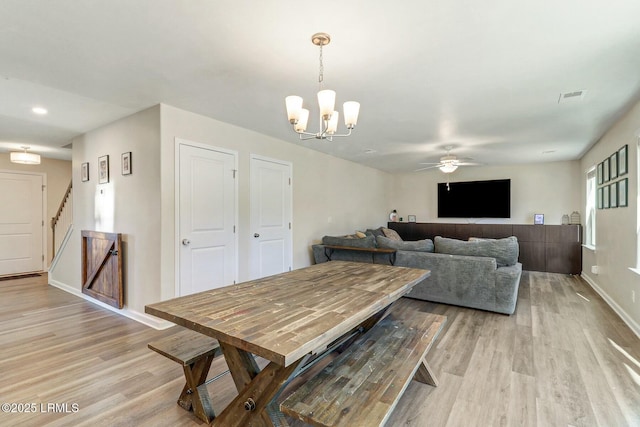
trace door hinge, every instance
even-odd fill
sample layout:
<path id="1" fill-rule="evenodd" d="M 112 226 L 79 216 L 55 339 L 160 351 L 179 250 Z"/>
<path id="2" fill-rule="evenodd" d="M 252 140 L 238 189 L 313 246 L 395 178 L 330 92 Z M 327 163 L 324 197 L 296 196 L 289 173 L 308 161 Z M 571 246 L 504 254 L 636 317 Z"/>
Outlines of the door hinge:
<path id="1" fill-rule="evenodd" d="M 46 186 L 45 185 L 42 185 L 42 190 L 44 193 Z"/>
<path id="2" fill-rule="evenodd" d="M 236 174 L 237 170 L 236 169 L 232 169 L 233 177 L 234 180 L 236 178 Z"/>
<path id="3" fill-rule="evenodd" d="M 42 225 L 44 228 L 44 220 L 42 220 Z"/>
<path id="4" fill-rule="evenodd" d="M 42 256 L 42 261 L 44 261 L 44 253 Z"/>
<path id="5" fill-rule="evenodd" d="M 236 227 L 234 224 L 233 229 L 233 233 L 236 233 Z"/>
<path id="6" fill-rule="evenodd" d="M 292 228 L 292 225 L 290 221 L 289 223 L 289 230 L 293 229 Z"/>
<path id="7" fill-rule="evenodd" d="M 288 179 L 289 185 L 290 187 L 291 185 L 291 178 Z"/>

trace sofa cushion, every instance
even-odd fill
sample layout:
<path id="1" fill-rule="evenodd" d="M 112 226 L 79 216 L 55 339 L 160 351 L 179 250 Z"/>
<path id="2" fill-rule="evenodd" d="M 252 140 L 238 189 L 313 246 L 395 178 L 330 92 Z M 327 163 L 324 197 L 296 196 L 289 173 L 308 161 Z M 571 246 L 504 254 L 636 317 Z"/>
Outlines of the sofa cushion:
<path id="1" fill-rule="evenodd" d="M 386 237 L 382 236 L 377 236 L 376 238 L 377 246 L 380 248 L 384 248 L 408 251 L 430 252 L 434 252 L 434 245 L 432 239 L 427 239 L 416 241 L 400 241 Z"/>
<path id="2" fill-rule="evenodd" d="M 361 248 L 375 248 L 375 236 L 368 236 L 364 238 L 348 238 L 340 236 L 323 236 L 322 241 L 323 245 L 341 246 Z"/>
<path id="3" fill-rule="evenodd" d="M 383 230 L 382 232 L 383 227 L 380 227 L 376 229 L 367 229 L 364 233 L 368 236 L 373 236 L 375 237 L 380 236 L 384 236 Z"/>
<path id="4" fill-rule="evenodd" d="M 498 267 L 515 265 L 518 261 L 519 249 L 517 238 L 513 236 L 501 239 L 476 239 L 469 241 L 464 241 L 436 236 L 434 240 L 435 248 L 435 253 L 441 253 L 457 255 L 478 256 L 490 257 L 495 258 Z"/>
<path id="5" fill-rule="evenodd" d="M 400 237 L 400 236 L 395 230 L 387 228 L 382 228 L 383 233 L 384 237 L 395 240 L 400 241 L 404 240 Z"/>

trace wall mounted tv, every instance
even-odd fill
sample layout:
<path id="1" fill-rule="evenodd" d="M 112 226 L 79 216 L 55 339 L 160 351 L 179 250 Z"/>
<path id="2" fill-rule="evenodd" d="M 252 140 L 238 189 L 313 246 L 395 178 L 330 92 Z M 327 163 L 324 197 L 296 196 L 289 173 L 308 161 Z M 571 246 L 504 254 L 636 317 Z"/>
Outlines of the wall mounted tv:
<path id="1" fill-rule="evenodd" d="M 443 218 L 510 218 L 510 178 L 500 180 L 475 181 L 465 182 L 438 183 L 438 217 Z"/>

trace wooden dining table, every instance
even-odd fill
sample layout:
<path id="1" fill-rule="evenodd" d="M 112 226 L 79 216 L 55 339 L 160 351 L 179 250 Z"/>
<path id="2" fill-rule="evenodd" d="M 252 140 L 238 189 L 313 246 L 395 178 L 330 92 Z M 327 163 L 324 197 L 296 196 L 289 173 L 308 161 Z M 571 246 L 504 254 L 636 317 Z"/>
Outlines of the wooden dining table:
<path id="1" fill-rule="evenodd" d="M 287 425 L 275 402 L 288 383 L 322 356 L 341 345 L 347 345 L 353 336 L 373 326 L 393 303 L 411 290 L 413 286 L 429 276 L 428 270 L 373 264 L 338 261 L 332 261 L 272 276 L 147 305 L 145 312 L 214 338 L 218 340 L 239 395 L 221 411 L 211 424 L 215 426 L 270 426 Z M 253 356 L 259 356 L 270 361 L 263 369 L 259 368 Z"/>

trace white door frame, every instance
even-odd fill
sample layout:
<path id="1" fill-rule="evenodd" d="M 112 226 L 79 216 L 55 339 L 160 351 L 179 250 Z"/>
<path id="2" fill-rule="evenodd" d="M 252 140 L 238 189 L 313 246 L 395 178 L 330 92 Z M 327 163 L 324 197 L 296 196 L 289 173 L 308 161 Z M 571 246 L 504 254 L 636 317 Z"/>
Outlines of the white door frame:
<path id="1" fill-rule="evenodd" d="M 290 251 L 289 255 L 291 262 L 291 269 L 293 269 L 293 229 L 294 225 L 293 214 L 293 163 L 291 162 L 255 154 L 251 153 L 250 156 L 250 170 L 253 159 L 288 166 L 290 173 L 291 184 L 288 188 L 290 204 L 289 208 L 291 215 L 291 227 L 289 231 L 290 245 Z M 252 234 L 255 224 L 251 223 L 253 219 L 253 213 L 252 215 L 253 206 L 250 206 L 250 213 L 249 211 L 251 232 Z M 251 245 L 250 250 L 251 256 L 255 255 L 253 252 L 253 248 Z M 251 188 L 250 193 L 254 190 Z"/>
<path id="2" fill-rule="evenodd" d="M 176 137 L 174 144 L 174 227 L 174 265 L 175 277 L 174 296 L 180 296 L 180 290 L 180 211 L 180 145 L 187 145 L 197 148 L 233 155 L 234 159 L 234 168 L 236 172 L 236 178 L 234 181 L 235 205 L 234 207 L 235 213 L 234 221 L 236 225 L 236 229 L 234 234 L 235 242 L 235 262 L 234 271 L 235 281 L 238 280 L 239 263 L 238 250 L 239 238 L 238 240 L 239 231 L 237 227 L 239 217 L 238 182 L 238 152 L 210 145 Z"/>
<path id="3" fill-rule="evenodd" d="M 36 172 L 12 170 L 0 169 L 0 172 L 12 174 L 33 175 L 41 176 L 43 188 L 42 191 L 42 216 L 44 224 L 42 230 L 42 250 L 43 258 L 41 266 L 42 266 L 41 271 L 49 271 L 46 267 L 48 260 L 48 255 L 47 246 L 49 228 L 47 226 L 49 223 L 47 216 L 47 202 L 48 204 L 47 193 L 48 188 L 47 181 L 47 174 L 42 172 Z"/>

